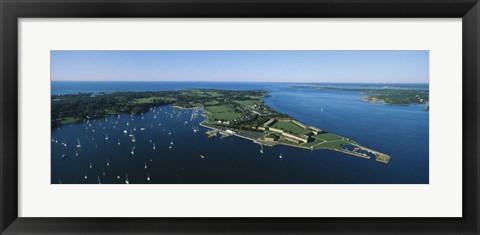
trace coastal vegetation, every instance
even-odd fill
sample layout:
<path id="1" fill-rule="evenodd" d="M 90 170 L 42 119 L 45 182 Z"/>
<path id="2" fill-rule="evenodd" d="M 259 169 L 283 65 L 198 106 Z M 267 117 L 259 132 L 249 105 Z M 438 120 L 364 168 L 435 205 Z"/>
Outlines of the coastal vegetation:
<path id="1" fill-rule="evenodd" d="M 299 86 L 291 86 L 295 88 L 315 89 L 326 90 L 343 91 L 358 92 L 366 95 L 359 100 L 371 103 L 375 103 L 379 102 L 383 103 L 387 105 L 412 105 L 417 104 L 422 105 L 426 105 L 426 110 L 428 110 L 429 98 L 429 90 L 427 89 L 410 88 L 385 86 L 381 87 L 367 88 L 347 88 L 331 87 L 320 85 L 303 85 Z"/>
<path id="2" fill-rule="evenodd" d="M 51 113 L 52 127 L 84 120 L 99 118 L 110 115 L 124 113 L 141 114 L 154 107 L 165 105 L 174 104 L 176 108 L 201 110 L 206 118 L 201 124 L 216 131 L 208 135 L 212 137 L 218 132 L 224 135 L 234 135 L 251 140 L 258 144 L 270 146 L 285 145 L 311 150 L 324 149 L 333 150 L 368 159 L 373 156 L 378 162 L 389 163 L 389 156 L 361 146 L 348 138 L 324 131 L 316 127 L 305 125 L 285 114 L 277 112 L 264 103 L 263 98 L 268 97 L 268 92 L 261 90 L 232 90 L 210 89 L 186 89 L 188 90 L 166 91 L 122 92 L 91 94 L 93 93 L 82 93 L 66 95 L 55 95 L 51 96 L 52 104 Z"/>

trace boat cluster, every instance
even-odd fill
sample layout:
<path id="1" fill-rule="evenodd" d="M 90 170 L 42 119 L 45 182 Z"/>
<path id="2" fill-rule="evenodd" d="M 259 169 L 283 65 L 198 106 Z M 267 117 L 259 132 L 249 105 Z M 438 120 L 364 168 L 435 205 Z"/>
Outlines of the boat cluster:
<path id="1" fill-rule="evenodd" d="M 89 141 L 88 146 L 92 146 L 92 143 L 96 148 L 101 142 L 95 140 L 95 136 L 98 136 L 98 130 L 101 130 L 106 133 L 104 139 L 107 144 L 110 140 L 107 131 L 111 131 L 120 128 L 123 135 L 128 136 L 129 141 L 125 142 L 121 142 L 121 136 L 117 138 L 116 145 L 120 146 L 125 145 L 130 145 L 129 149 L 131 157 L 135 157 L 136 151 L 136 144 L 137 140 L 136 136 L 147 130 L 147 127 L 140 127 L 138 132 L 135 124 L 136 122 L 132 113 L 126 121 L 121 115 L 117 115 L 116 118 L 92 119 L 86 119 L 82 125 L 85 127 L 86 132 L 85 139 Z M 189 112 L 184 110 L 177 111 L 173 108 L 170 112 L 167 108 L 158 107 L 149 109 L 153 114 L 153 119 L 157 119 L 157 116 L 162 113 L 166 114 L 165 116 L 174 119 L 179 118 L 184 114 Z M 75 138 L 75 143 L 73 146 L 75 150 L 75 157 L 80 157 L 81 149 L 84 147 L 79 138 Z M 52 137 L 52 143 L 59 144 L 67 149 L 68 145 L 66 139 L 59 141 L 57 137 Z M 174 145 L 173 136 L 173 130 L 168 130 L 168 136 L 170 136 L 170 142 L 167 149 L 172 149 Z M 151 180 L 147 162 L 144 163 L 144 168 L 146 172 L 146 179 L 149 183 Z M 97 180 L 100 185 L 101 183 L 101 176 L 106 176 L 105 168 L 102 168 L 101 175 L 97 175 Z M 198 116 L 198 110 L 193 110 L 189 121 L 191 121 Z M 151 139 L 149 139 L 153 151 L 157 150 L 156 143 Z M 125 172 L 124 183 L 129 184 L 130 183 L 127 172 Z M 157 123 L 151 122 L 150 127 L 162 126 L 161 122 Z M 106 168 L 111 167 L 110 161 L 108 157 L 106 157 Z M 199 126 L 191 126 L 194 133 L 199 131 Z M 142 125 L 146 124 L 143 112 L 141 115 Z M 90 160 L 88 163 L 88 169 L 92 169 L 94 166 Z M 60 158 L 67 158 L 67 153 L 63 153 Z M 85 171 L 84 180 L 88 180 L 88 175 Z M 123 179 L 119 174 L 116 179 Z M 199 156 L 203 159 L 205 158 L 204 154 Z M 188 124 L 188 120 L 183 123 Z M 119 127 L 123 125 L 123 129 Z M 166 132 L 165 128 L 162 130 Z"/>

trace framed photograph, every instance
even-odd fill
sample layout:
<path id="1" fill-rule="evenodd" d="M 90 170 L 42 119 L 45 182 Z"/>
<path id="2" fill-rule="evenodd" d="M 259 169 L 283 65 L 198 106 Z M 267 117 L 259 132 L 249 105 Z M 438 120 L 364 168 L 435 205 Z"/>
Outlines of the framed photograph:
<path id="1" fill-rule="evenodd" d="M 477 1 L 301 1 L 280 0 L 264 1 L 101 1 L 77 0 L 53 1 L 1 1 L 1 116 L 0 120 L 1 194 L 1 234 L 55 233 L 66 234 L 81 233 L 175 234 L 196 233 L 389 234 L 476 234 L 480 233 L 478 196 L 479 186 L 479 37 L 480 7 Z"/>

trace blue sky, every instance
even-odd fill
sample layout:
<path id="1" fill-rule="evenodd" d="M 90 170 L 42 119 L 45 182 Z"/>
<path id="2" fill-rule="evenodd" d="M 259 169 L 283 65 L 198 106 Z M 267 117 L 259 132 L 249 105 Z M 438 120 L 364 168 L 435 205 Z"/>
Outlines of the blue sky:
<path id="1" fill-rule="evenodd" d="M 424 51 L 51 51 L 51 81 L 218 81 L 271 82 L 327 82 L 350 83 L 429 83 L 429 51 Z"/>

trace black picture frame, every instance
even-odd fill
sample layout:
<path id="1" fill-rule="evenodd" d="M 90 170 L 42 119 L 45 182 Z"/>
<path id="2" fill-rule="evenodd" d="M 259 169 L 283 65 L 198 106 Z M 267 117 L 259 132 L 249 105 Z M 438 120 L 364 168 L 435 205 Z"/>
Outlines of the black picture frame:
<path id="1" fill-rule="evenodd" d="M 479 60 L 480 6 L 477 0 L 293 0 L 229 0 L 225 1 L 209 0 L 145 0 L 141 1 L 129 0 L 110 1 L 76 0 L 0 0 L 1 25 L 0 30 L 1 45 L 0 70 L 0 169 L 0 230 L 2 234 L 25 234 L 29 233 L 46 234 L 63 234 L 78 233 L 101 234 L 105 233 L 116 234 L 147 233 L 151 234 L 222 233 L 237 233 L 260 234 L 266 233 L 353 234 L 377 233 L 382 234 L 476 234 L 480 233 L 479 212 L 479 107 Z M 32 218 L 18 217 L 18 100 L 18 18 L 81 18 L 130 17 L 271 17 L 292 18 L 319 17 L 426 18 L 463 18 L 462 93 L 463 105 L 463 176 L 463 218 L 457 218 Z M 43 203 L 40 197 L 37 203 Z"/>

